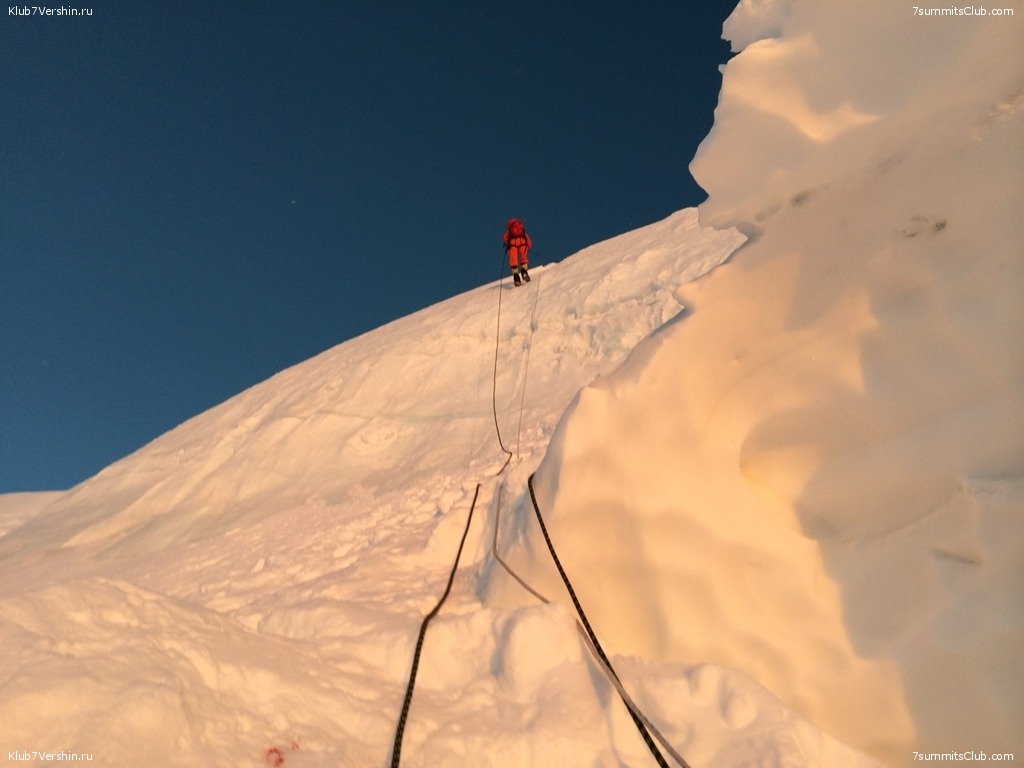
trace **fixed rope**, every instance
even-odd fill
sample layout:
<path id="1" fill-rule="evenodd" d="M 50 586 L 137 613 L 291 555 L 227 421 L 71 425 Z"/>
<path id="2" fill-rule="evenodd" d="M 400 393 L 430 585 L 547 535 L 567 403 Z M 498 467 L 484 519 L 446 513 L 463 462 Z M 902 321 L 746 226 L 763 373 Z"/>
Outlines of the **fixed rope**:
<path id="1" fill-rule="evenodd" d="M 423 645 L 428 624 L 437 615 L 447 598 L 451 590 L 468 533 L 481 487 L 478 482 L 474 495 L 466 523 L 451 572 L 444 592 L 436 606 L 424 619 L 421 626 L 413 658 L 410 674 L 402 709 L 398 722 L 392 753 L 391 768 L 398 768 L 400 761 L 401 747 L 406 723 L 412 700 L 416 677 Z"/>
<path id="2" fill-rule="evenodd" d="M 492 381 L 492 409 L 495 429 L 501 450 L 506 454 L 505 462 L 496 474 L 501 475 L 510 463 L 513 455 L 504 445 L 498 421 L 496 397 L 498 364 L 498 355 L 500 343 L 501 310 L 504 275 L 504 262 L 498 286 L 498 299 L 493 376 Z"/>
<path id="3" fill-rule="evenodd" d="M 570 596 L 579 618 L 598 657 L 617 682 L 619 679 L 612 666 L 588 620 L 574 589 L 558 557 L 539 508 L 533 484 L 534 475 L 530 474 L 527 481 L 530 496 L 540 528 L 552 559 Z M 668 764 L 655 743 L 646 725 L 634 709 L 626 696 L 622 699 L 635 725 L 659 766 L 669 768 Z M 686 768 L 690 768 L 680 756 L 680 764 Z M 624 691 L 616 685 L 621 695 Z"/>
<path id="4" fill-rule="evenodd" d="M 577 629 L 588 648 L 609 681 L 616 689 L 643 739 L 660 766 L 669 767 L 652 739 L 651 732 L 682 768 L 691 768 L 686 762 L 642 712 L 625 690 L 600 644 L 583 611 L 582 607 L 558 558 L 546 529 L 533 489 L 533 474 L 527 478 L 531 499 L 546 542 L 552 557 L 573 601 L 579 618 L 575 621 Z M 492 386 L 492 408 L 496 433 L 499 445 L 506 455 L 506 460 L 495 476 L 502 475 L 510 463 L 513 454 L 505 447 L 499 428 L 496 399 L 497 377 L 504 271 L 503 267 L 499 281 L 496 337 Z M 494 532 L 491 550 L 495 559 L 516 582 L 544 604 L 551 603 L 549 599 L 535 589 L 504 560 L 498 550 L 497 542 L 500 525 L 501 499 L 504 480 L 497 489 Z M 529 356 L 532 349 L 532 334 L 535 326 L 539 295 L 539 284 L 534 295 L 534 302 L 531 314 L 531 339 L 524 366 L 523 383 L 520 406 L 516 453 L 519 453 Z"/>
<path id="5" fill-rule="evenodd" d="M 608 681 L 616 690 L 627 708 L 635 718 L 639 718 L 657 741 L 681 768 L 690 768 L 690 766 L 660 731 L 646 716 L 626 691 L 614 670 L 607 661 L 607 657 L 597 647 L 578 618 L 574 622 L 581 638 Z M 496 509 L 494 531 L 491 548 L 493 557 L 515 581 L 543 604 L 550 604 L 551 600 L 533 587 L 508 564 L 498 550 L 498 537 L 500 529 L 501 511 L 501 488 L 499 488 L 496 500 Z"/>
<path id="6" fill-rule="evenodd" d="M 520 456 L 522 424 L 525 402 L 525 396 L 533 334 L 537 320 L 537 311 L 540 290 L 539 279 L 533 293 L 533 305 L 530 318 L 530 340 L 526 350 L 523 374 L 523 381 L 520 396 L 516 449 L 515 454 L 505 446 L 499 425 L 497 407 L 497 380 L 500 340 L 502 298 L 504 291 L 503 284 L 505 272 L 503 267 L 498 286 L 498 298 L 493 375 L 492 380 L 492 409 L 495 428 L 500 448 L 506 455 L 505 463 L 495 475 L 501 475 L 510 463 L 513 455 Z"/>
<path id="7" fill-rule="evenodd" d="M 469 513 L 456 556 L 444 593 L 435 607 L 424 619 L 421 625 L 414 653 L 406 691 L 396 730 L 392 753 L 391 768 L 399 768 L 401 749 L 405 727 L 411 705 L 418 669 L 427 628 L 431 620 L 439 613 L 451 590 L 462 552 L 470 526 L 481 487 L 479 482 L 475 490 Z M 499 280 L 497 321 L 492 389 L 492 408 L 495 428 L 501 450 L 506 454 L 505 462 L 495 475 L 500 476 L 508 466 L 513 455 L 505 446 L 502 439 L 498 421 L 496 400 L 498 357 L 500 342 L 501 301 L 503 291 L 504 267 Z M 522 403 L 520 409 L 520 431 L 522 416 Z M 525 381 L 523 395 L 525 398 Z"/>
<path id="8" fill-rule="evenodd" d="M 536 497 L 531 473 L 528 478 L 528 488 L 536 516 L 553 561 L 572 600 L 578 616 L 576 623 L 578 632 L 606 676 L 618 693 L 649 750 L 661 768 L 670 768 L 654 741 L 654 737 L 682 768 L 691 768 L 688 764 L 641 711 L 626 691 L 601 646 L 585 614 L 573 587 L 557 555 L 543 519 Z M 436 606 L 422 621 L 415 649 L 409 679 L 397 727 L 392 753 L 391 768 L 399 768 L 402 743 L 427 628 L 430 622 L 439 612 L 450 594 L 478 499 L 481 486 L 477 483 L 466 523 L 446 587 Z M 506 460 L 495 476 L 503 475 L 514 454 L 506 448 L 502 439 L 498 421 L 496 398 L 498 358 L 500 342 L 501 303 L 504 274 L 503 268 L 499 282 L 498 314 L 495 345 L 495 356 L 492 386 L 492 406 L 495 428 L 501 450 L 506 454 Z M 492 544 L 492 552 L 495 558 L 518 583 L 543 603 L 547 604 L 551 601 L 532 587 L 510 567 L 498 552 L 497 541 L 500 526 L 501 488 L 499 486 L 496 501 L 495 529 Z M 521 435 L 526 382 L 533 331 L 535 327 L 539 285 L 531 316 L 531 341 L 524 369 L 517 441 L 517 454 Z"/>

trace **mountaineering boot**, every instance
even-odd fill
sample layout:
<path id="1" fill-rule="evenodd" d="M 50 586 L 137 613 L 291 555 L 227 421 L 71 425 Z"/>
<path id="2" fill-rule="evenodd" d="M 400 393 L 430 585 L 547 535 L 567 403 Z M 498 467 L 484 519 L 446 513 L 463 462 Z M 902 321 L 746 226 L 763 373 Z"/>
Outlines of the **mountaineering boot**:
<path id="1" fill-rule="evenodd" d="M 518 287 L 522 285 L 522 281 L 520 275 L 521 274 L 517 271 L 513 273 L 513 278 L 514 286 Z"/>
<path id="2" fill-rule="evenodd" d="M 529 283 L 531 279 L 528 273 L 526 266 L 520 267 L 520 271 L 522 278 L 522 280 Z"/>

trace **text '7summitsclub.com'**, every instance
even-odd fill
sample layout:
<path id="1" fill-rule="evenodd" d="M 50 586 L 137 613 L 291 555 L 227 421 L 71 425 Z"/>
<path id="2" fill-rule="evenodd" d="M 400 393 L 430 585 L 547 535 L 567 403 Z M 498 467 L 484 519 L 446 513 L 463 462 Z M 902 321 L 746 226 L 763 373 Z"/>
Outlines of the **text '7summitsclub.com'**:
<path id="1" fill-rule="evenodd" d="M 985 17 L 1014 16 L 1014 8 L 996 8 L 990 9 L 980 5 L 976 6 L 972 5 L 962 6 L 932 7 L 918 6 L 911 6 L 914 16 L 947 17 Z"/>
<path id="2" fill-rule="evenodd" d="M 930 765 L 951 765 L 961 763 L 992 763 L 1013 764 L 1015 760 L 1015 754 L 1006 752 L 987 752 L 983 750 L 971 750 L 962 752 L 939 752 L 913 751 L 912 756 L 915 764 Z"/>

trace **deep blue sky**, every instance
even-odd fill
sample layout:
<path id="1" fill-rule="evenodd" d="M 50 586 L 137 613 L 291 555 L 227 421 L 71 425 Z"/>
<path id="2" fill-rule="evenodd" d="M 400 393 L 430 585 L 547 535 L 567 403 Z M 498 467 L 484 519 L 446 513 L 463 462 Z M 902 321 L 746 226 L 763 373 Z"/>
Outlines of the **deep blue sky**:
<path id="1" fill-rule="evenodd" d="M 500 236 L 508 216 L 522 216 L 535 243 L 535 262 L 557 261 L 592 243 L 655 221 L 705 199 L 686 167 L 710 127 L 728 49 L 720 28 L 737 0 L 684 3 L 672 0 L 505 2 L 123 2 L 73 0 L 92 17 L 0 16 L 0 492 L 68 488 L 180 423 L 279 371 L 383 323 L 499 277 L 502 267 Z"/>

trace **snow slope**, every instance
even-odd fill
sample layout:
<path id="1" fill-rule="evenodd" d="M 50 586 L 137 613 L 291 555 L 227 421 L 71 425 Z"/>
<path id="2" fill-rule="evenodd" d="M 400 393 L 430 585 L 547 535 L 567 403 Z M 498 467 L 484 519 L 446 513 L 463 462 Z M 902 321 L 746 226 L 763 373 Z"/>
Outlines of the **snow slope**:
<path id="1" fill-rule="evenodd" d="M 487 604 L 481 598 L 496 575 L 491 548 L 499 496 L 509 513 L 504 530 L 522 530 L 524 478 L 539 462 L 561 415 L 583 385 L 616 369 L 640 341 L 680 314 L 678 288 L 724 260 L 744 238 L 700 228 L 693 209 L 586 250 L 558 264 L 538 267 L 529 288 L 487 285 L 360 337 L 280 374 L 183 425 L 42 507 L 6 504 L 25 518 L 0 540 L 0 747 L 22 755 L 36 751 L 89 755 L 103 765 L 216 765 L 379 766 L 387 764 L 419 623 L 441 594 L 477 483 L 483 484 L 467 550 L 451 599 L 429 632 L 404 743 L 403 766 L 653 765 L 623 708 L 583 647 L 569 612 L 559 603 Z M 623 657 L 608 647 L 631 693 L 672 743 L 697 765 L 870 765 L 785 707 L 755 681 L 710 663 L 682 664 Z M 516 455 L 504 475 L 491 398 L 505 443 Z"/>

